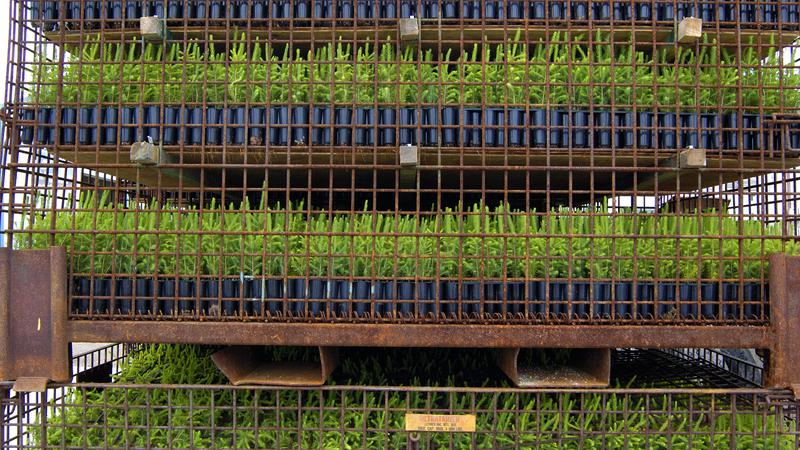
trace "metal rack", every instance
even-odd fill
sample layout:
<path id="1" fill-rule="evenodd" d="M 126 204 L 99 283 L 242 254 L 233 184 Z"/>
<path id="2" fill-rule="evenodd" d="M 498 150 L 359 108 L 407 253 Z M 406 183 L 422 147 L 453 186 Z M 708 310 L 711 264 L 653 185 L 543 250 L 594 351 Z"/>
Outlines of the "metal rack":
<path id="1" fill-rule="evenodd" d="M 360 12 L 296 13 L 306 1 L 248 3 L 288 9 L 301 16 L 240 16 L 235 1 L 203 1 L 207 16 L 191 16 L 189 3 L 146 1 L 116 12 L 115 2 L 16 2 L 11 3 L 11 39 L 3 137 L 2 206 L 10 262 L 18 250 L 62 246 L 67 253 L 29 261 L 28 280 L 7 281 L 21 296 L 9 296 L 0 315 L 45 321 L 49 344 L 39 357 L 66 359 L 59 342 L 166 342 L 229 345 L 550 348 L 768 348 L 767 386 L 789 387 L 796 372 L 790 350 L 799 335 L 790 320 L 796 307 L 795 179 L 800 138 L 796 48 L 800 20 L 792 2 L 568 2 L 540 2 L 545 12 L 499 17 L 492 1 L 476 2 L 480 16 L 444 17 L 450 2 L 372 2 L 372 6 L 395 5 L 396 17 L 360 17 Z M 65 285 L 37 310 L 23 292 Z M 702 17 L 701 35 L 686 35 L 686 19 L 695 12 Z M 27 336 L 12 333 L 7 342 L 26 342 Z M 400 11 L 429 11 L 415 20 Z M 576 8 L 585 3 L 592 14 L 582 17 Z M 644 18 L 642 4 L 657 12 Z M 54 277 L 41 278 L 46 263 Z"/>

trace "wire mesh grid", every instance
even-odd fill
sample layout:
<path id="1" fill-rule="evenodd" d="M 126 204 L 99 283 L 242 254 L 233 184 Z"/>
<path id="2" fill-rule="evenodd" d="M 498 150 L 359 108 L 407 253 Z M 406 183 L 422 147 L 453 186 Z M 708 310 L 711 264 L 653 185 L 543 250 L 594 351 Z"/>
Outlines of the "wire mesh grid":
<path id="1" fill-rule="evenodd" d="M 636 387 L 648 385 L 648 380 L 631 375 L 656 363 L 663 363 L 670 355 L 655 351 L 629 350 L 617 352 L 615 363 L 618 379 L 630 384 L 628 388 L 600 390 L 525 390 L 496 387 L 472 388 L 334 386 L 299 389 L 206 385 L 140 385 L 84 383 L 66 385 L 42 394 L 12 394 L 2 398 L 4 413 L 0 428 L 5 448 L 138 448 L 142 447 L 169 448 L 406 448 L 537 448 L 682 446 L 740 448 L 746 447 L 795 448 L 798 441 L 797 404 L 787 392 L 734 385 L 724 370 L 698 370 L 694 362 L 676 356 L 664 368 L 675 367 L 672 387 Z M 406 432 L 407 414 L 475 415 L 477 431 L 465 433 Z M 133 362 L 134 371 L 148 368 Z"/>
<path id="2" fill-rule="evenodd" d="M 586 19 L 552 13 L 560 2 L 530 3 L 521 16 L 509 13 L 518 2 L 474 2 L 480 15 L 449 17 L 450 2 L 355 2 L 375 12 L 393 4 L 394 17 L 340 12 L 347 2 L 329 3 L 330 15 L 314 16 L 317 3 L 291 2 L 16 2 L 11 2 L 11 35 L 4 143 L 3 197 L 8 245 L 23 248 L 65 245 L 70 256 L 70 315 L 72 319 L 213 320 L 577 323 L 766 323 L 769 319 L 766 255 L 777 252 L 796 253 L 796 150 L 799 146 L 796 5 L 792 2 L 570 2 L 563 12 L 588 4 Z M 701 40 L 682 46 L 670 38 L 675 19 L 708 10 Z M 167 33 L 156 41 L 144 41 L 138 18 L 147 14 L 165 14 Z M 420 33 L 410 42 L 402 38 L 397 19 L 411 10 L 420 18 Z"/>

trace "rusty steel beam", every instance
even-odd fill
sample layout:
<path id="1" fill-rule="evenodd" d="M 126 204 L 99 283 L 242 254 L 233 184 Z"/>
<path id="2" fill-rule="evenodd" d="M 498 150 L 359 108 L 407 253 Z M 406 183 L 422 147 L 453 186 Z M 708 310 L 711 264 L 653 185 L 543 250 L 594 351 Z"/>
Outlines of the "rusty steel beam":
<path id="1" fill-rule="evenodd" d="M 800 324 L 797 319 L 800 314 L 800 270 L 800 257 L 794 257 L 783 254 L 775 254 L 770 256 L 770 293 L 771 327 L 770 331 L 772 343 L 768 356 L 768 365 L 766 386 L 773 387 L 794 388 L 796 395 L 800 387 L 800 354 L 797 350 L 797 346 L 800 342 Z"/>
<path id="2" fill-rule="evenodd" d="M 177 343 L 219 345 L 275 345 L 320 346 L 500 348 L 518 347 L 569 348 L 768 348 L 770 344 L 770 328 L 760 326 L 642 326 L 588 325 L 474 325 L 460 324 L 448 325 L 402 324 L 244 323 L 206 322 L 126 321 L 74 321 L 68 323 L 70 342 Z"/>

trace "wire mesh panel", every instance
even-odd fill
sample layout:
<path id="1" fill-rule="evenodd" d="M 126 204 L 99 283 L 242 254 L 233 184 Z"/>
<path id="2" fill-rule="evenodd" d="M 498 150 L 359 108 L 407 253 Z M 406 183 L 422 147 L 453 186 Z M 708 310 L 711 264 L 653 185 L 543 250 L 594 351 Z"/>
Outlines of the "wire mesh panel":
<path id="1" fill-rule="evenodd" d="M 796 38 L 800 34 L 795 2 L 316 2 L 159 1 L 123 2 L 13 1 L 4 147 L 3 195 L 8 243 L 18 248 L 66 245 L 70 258 L 70 315 L 74 319 L 433 322 L 764 324 L 769 320 L 766 255 L 778 252 L 795 253 L 795 169 L 800 133 Z M 673 22 L 691 14 L 704 18 L 702 38 L 679 46 Z M 139 17 L 147 15 L 166 17 L 164 34 L 154 38 L 141 32 Z M 419 34 L 401 33 L 397 18 L 415 16 Z"/>
<path id="2" fill-rule="evenodd" d="M 625 389 L 587 390 L 512 390 L 491 379 L 480 381 L 488 355 L 485 351 L 395 350 L 391 356 L 382 351 L 351 349 L 343 353 L 342 368 L 335 373 L 336 383 L 357 380 L 368 384 L 390 374 L 384 382 L 393 383 L 405 378 L 408 387 L 378 387 L 347 385 L 305 389 L 234 387 L 220 385 L 221 375 L 211 365 L 208 349 L 180 346 L 145 346 L 115 366 L 116 384 L 83 383 L 60 385 L 42 394 L 11 393 L 0 400 L 4 413 L 0 422 L 0 438 L 5 448 L 247 448 L 516 448 L 652 447 L 795 448 L 798 441 L 797 404 L 786 391 L 744 388 L 729 371 L 700 366 L 678 355 L 646 350 L 624 350 L 614 354 L 614 377 Z M 412 433 L 409 414 L 444 415 L 447 419 L 475 417 L 475 430 L 461 433 L 435 432 Z M 469 378 L 485 387 L 426 387 L 426 383 L 445 376 L 455 385 Z M 399 358 L 413 361 L 399 369 L 375 362 Z M 650 371 L 660 364 L 667 379 L 651 378 Z"/>

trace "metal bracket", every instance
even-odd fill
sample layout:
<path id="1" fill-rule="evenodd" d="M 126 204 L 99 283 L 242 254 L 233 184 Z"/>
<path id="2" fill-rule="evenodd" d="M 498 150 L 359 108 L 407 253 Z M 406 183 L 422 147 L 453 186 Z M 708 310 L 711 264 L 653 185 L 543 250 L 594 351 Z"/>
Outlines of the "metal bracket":
<path id="1" fill-rule="evenodd" d="M 66 253 L 64 247 L 52 247 L 46 250 L 14 250 L 10 248 L 0 248 L 0 380 L 15 380 L 14 389 L 21 392 L 44 391 L 48 381 L 67 382 L 70 378 L 69 344 L 67 340 L 67 276 Z"/>
<path id="2" fill-rule="evenodd" d="M 130 158 L 131 162 L 142 165 L 153 166 L 151 165 L 170 164 L 170 157 L 164 152 L 162 144 L 157 146 L 153 143 L 152 138 L 148 137 L 148 141 L 134 143 L 131 147 L 130 152 Z"/>
<path id="3" fill-rule="evenodd" d="M 677 24 L 675 32 L 675 41 L 680 44 L 695 44 L 702 36 L 702 29 L 703 23 L 702 19 L 693 17 L 685 17 Z"/>
<path id="4" fill-rule="evenodd" d="M 405 43 L 420 42 L 420 35 L 421 25 L 419 20 L 413 16 L 399 19 L 400 38 L 401 42 Z"/>
<path id="5" fill-rule="evenodd" d="M 163 41 L 169 38 L 169 33 L 166 26 L 166 20 L 156 16 L 146 16 L 140 18 L 140 34 L 143 40 L 148 41 Z"/>
<path id="6" fill-rule="evenodd" d="M 270 362 L 262 347 L 246 346 L 232 346 L 223 349 L 213 354 L 212 359 L 217 366 L 230 381 L 234 385 L 314 386 L 320 386 L 324 384 L 329 376 L 338 365 L 338 349 L 334 347 L 318 347 L 320 358 L 319 364 L 293 361 L 289 362 Z"/>
<path id="7" fill-rule="evenodd" d="M 677 155 L 666 161 L 666 167 L 671 167 L 679 169 L 697 169 L 707 167 L 706 149 L 697 149 L 690 146 L 689 148 L 682 151 Z"/>
<path id="8" fill-rule="evenodd" d="M 401 169 L 400 176 L 401 185 L 405 187 L 415 187 L 418 173 L 419 160 L 418 147 L 410 144 L 399 147 L 399 160 Z"/>
<path id="9" fill-rule="evenodd" d="M 573 349 L 567 365 L 550 367 L 536 367 L 529 365 L 521 365 L 519 360 L 520 348 L 506 348 L 497 350 L 496 356 L 497 364 L 508 376 L 517 387 L 528 388 L 598 387 L 608 387 L 610 382 L 611 349 Z"/>

